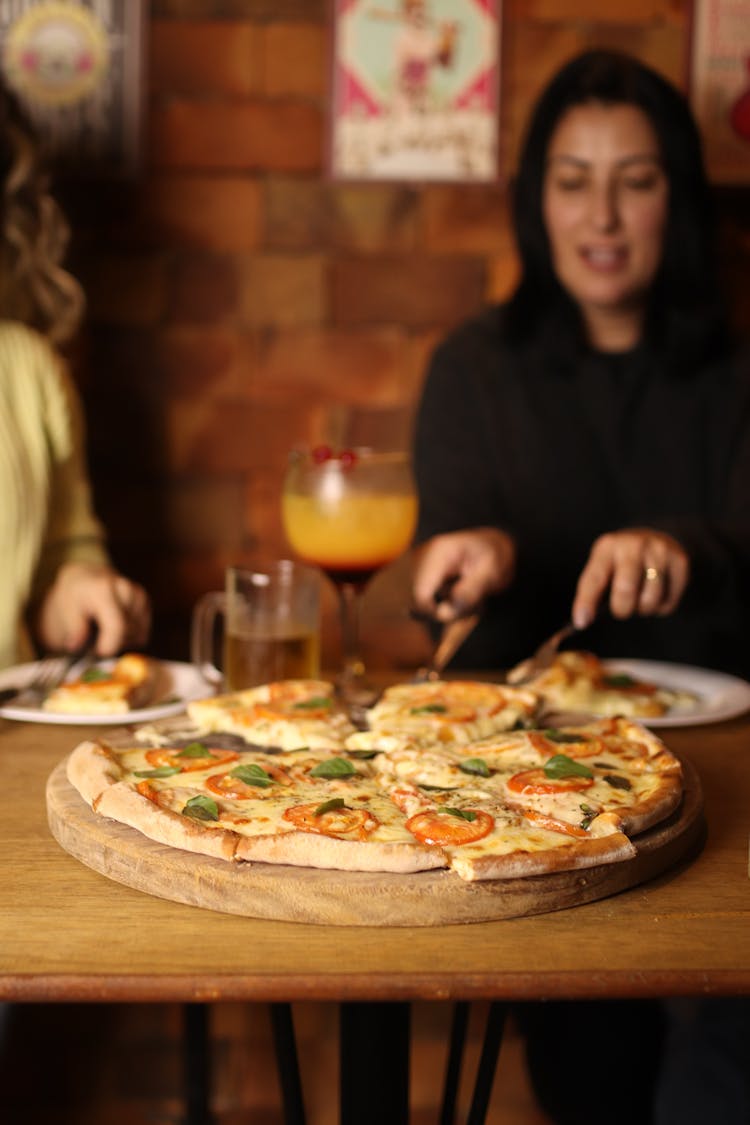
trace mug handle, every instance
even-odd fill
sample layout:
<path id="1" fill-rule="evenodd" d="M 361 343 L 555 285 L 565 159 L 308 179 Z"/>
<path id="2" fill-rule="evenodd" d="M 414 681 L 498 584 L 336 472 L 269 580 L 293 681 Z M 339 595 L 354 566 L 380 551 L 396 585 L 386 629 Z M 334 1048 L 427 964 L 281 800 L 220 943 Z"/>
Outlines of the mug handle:
<path id="1" fill-rule="evenodd" d="M 224 685 L 224 675 L 214 663 L 214 628 L 217 615 L 226 615 L 226 594 L 218 592 L 211 592 L 202 596 L 197 603 L 193 612 L 191 627 L 191 660 L 205 681 L 217 690 L 221 690 Z"/>

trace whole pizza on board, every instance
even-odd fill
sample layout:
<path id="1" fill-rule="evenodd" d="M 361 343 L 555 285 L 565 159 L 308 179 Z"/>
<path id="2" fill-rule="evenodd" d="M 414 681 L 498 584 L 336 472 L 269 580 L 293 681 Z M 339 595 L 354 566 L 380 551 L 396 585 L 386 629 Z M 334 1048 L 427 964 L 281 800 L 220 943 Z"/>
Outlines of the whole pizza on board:
<path id="1" fill-rule="evenodd" d="M 322 681 L 285 681 L 189 704 L 190 732 L 174 740 L 154 727 L 140 728 L 126 747 L 86 740 L 73 751 L 67 763 L 67 778 L 96 813 L 132 827 L 160 843 L 226 860 L 405 874 L 446 867 L 466 881 L 522 877 L 622 861 L 637 854 L 631 838 L 672 815 L 682 799 L 681 763 L 653 733 L 627 718 L 608 718 L 559 729 L 534 726 L 541 700 L 527 689 L 467 681 L 395 685 L 368 713 L 368 729 L 357 731 L 337 702 L 332 685 Z"/>

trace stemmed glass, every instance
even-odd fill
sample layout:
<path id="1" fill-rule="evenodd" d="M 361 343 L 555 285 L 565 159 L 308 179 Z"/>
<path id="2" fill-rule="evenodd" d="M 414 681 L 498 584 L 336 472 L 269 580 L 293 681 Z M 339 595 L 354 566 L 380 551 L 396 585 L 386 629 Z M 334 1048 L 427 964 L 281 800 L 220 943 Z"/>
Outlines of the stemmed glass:
<path id="1" fill-rule="evenodd" d="M 373 575 L 404 552 L 410 544 L 416 523 L 417 499 L 408 456 L 405 452 L 377 452 L 369 448 L 357 448 L 334 455 L 327 446 L 308 451 L 292 451 L 282 497 L 283 524 L 290 545 L 301 558 L 320 567 L 337 589 L 342 633 L 343 663 L 338 686 L 346 702 L 364 705 L 373 694 L 365 678 L 365 667 L 359 650 L 359 611 L 362 594 Z"/>

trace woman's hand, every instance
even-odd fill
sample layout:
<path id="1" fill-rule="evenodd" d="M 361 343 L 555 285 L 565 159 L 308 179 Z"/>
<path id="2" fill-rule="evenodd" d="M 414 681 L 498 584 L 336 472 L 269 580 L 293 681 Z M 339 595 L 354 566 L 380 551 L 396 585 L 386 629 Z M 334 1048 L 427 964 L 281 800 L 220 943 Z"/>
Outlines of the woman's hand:
<path id="1" fill-rule="evenodd" d="M 690 576 L 690 561 L 686 551 L 678 541 L 666 533 L 647 528 L 633 528 L 605 534 L 595 541 L 586 564 L 579 578 L 572 611 L 572 619 L 577 628 L 584 628 L 593 621 L 602 598 L 609 586 L 609 606 L 613 616 L 622 619 L 636 614 L 665 616 L 673 612 L 684 594 Z"/>
<path id="2" fill-rule="evenodd" d="M 61 567 L 40 608 L 36 623 L 36 635 L 42 646 L 52 651 L 74 651 L 84 644 L 92 621 L 98 626 L 97 655 L 102 657 L 115 654 L 127 647 L 140 647 L 146 643 L 150 629 L 151 619 L 149 598 L 143 588 L 106 566 L 82 563 L 68 563 Z"/>
<path id="3" fill-rule="evenodd" d="M 489 594 L 498 592 L 506 588 L 514 578 L 516 551 L 514 541 L 507 533 L 495 528 L 478 528 L 435 536 L 416 550 L 413 583 L 413 595 L 416 608 L 421 612 L 443 622 L 449 621 L 474 609 Z M 436 601 L 436 594 L 450 582 L 450 596 L 444 600 Z"/>

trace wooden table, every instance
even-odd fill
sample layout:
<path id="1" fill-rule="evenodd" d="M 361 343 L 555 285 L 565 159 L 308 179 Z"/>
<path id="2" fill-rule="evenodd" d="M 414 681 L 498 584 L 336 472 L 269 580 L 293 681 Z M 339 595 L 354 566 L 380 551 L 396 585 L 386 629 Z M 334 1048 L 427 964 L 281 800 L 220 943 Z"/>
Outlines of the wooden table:
<path id="1" fill-rule="evenodd" d="M 45 784 L 50 771 L 91 728 L 22 724 L 0 720 L 0 857 L 0 998 L 23 1000 L 210 1000 L 527 998 L 750 993 L 750 882 L 748 878 L 748 841 L 750 833 L 750 717 L 714 725 L 661 731 L 669 746 L 695 763 L 702 783 L 709 834 L 703 852 L 685 868 L 603 901 L 554 913 L 488 923 L 440 927 L 356 929 L 264 921 L 198 909 L 144 895 L 96 874 L 65 853 L 51 836 L 46 823 Z"/>
<path id="2" fill-rule="evenodd" d="M 580 998 L 750 994 L 750 882 L 748 878 L 748 840 L 750 833 L 750 717 L 718 724 L 661 731 L 667 745 L 696 765 L 703 789 L 708 830 L 705 847 L 695 859 L 653 881 L 602 901 L 549 914 L 477 924 L 411 928 L 347 928 L 274 922 L 206 911 L 142 894 L 93 872 L 65 853 L 51 836 L 46 823 L 45 786 L 48 775 L 90 728 L 21 724 L 0 720 L 0 857 L 0 999 L 20 1001 L 375 1001 Z"/>

